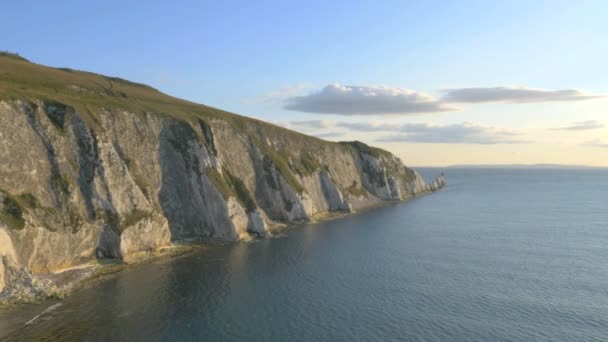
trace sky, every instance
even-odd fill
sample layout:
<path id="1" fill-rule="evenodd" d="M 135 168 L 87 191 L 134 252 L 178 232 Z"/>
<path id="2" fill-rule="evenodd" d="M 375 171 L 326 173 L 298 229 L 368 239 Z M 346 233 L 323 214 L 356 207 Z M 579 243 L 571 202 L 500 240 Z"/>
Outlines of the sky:
<path id="1" fill-rule="evenodd" d="M 410 166 L 440 166 L 470 164 L 556 164 L 608 166 L 608 2 L 602 1 L 224 1 L 23 1 L 4 2 L 0 31 L 0 50 L 16 52 L 38 64 L 92 71 L 148 84 L 171 95 L 260 119 L 332 141 L 357 140 L 392 151 Z"/>

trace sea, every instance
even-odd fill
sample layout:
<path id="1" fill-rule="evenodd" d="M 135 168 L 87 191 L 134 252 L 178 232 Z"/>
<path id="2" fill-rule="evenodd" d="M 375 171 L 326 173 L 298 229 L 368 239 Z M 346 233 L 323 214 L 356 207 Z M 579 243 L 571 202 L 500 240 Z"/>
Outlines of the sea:
<path id="1" fill-rule="evenodd" d="M 163 258 L 131 267 L 81 289 L 66 298 L 0 310 L 0 340 L 19 341 L 41 340 L 56 341 L 441 341 L 608 341 L 608 169 L 516 168 L 470 168 L 420 169 L 429 180 L 444 171 L 449 186 L 433 194 L 327 221 L 293 226 L 269 239 L 226 244 L 211 244 L 185 256 Z"/>

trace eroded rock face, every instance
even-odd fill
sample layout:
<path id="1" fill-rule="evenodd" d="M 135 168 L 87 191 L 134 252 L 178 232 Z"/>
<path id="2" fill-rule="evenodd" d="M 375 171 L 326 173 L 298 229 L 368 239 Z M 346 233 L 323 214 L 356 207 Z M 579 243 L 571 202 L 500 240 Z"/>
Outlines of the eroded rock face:
<path id="1" fill-rule="evenodd" d="M 207 169 L 217 167 L 215 159 L 201 142 L 192 126 L 184 122 L 170 121 L 164 124 L 160 134 L 159 155 L 158 160 L 161 165 L 161 174 L 162 184 L 158 197 L 164 215 L 168 220 L 173 240 L 191 240 L 203 237 L 212 237 L 226 239 L 236 239 L 238 235 L 230 216 L 229 204 L 207 176 Z"/>
<path id="2" fill-rule="evenodd" d="M 2 286 L 2 292 L 0 292 L 0 304 L 10 301 L 30 302 L 54 290 L 52 282 L 37 278 L 25 269 L 16 264 L 10 257 L 4 256 L 0 256 L 0 286 Z"/>
<path id="3" fill-rule="evenodd" d="M 344 197 L 342 193 L 338 187 L 333 181 L 329 173 L 327 172 L 320 172 L 319 174 L 320 186 L 325 199 L 327 204 L 327 211 L 343 211 L 347 212 L 351 211 L 351 207 L 348 201 Z"/>
<path id="4" fill-rule="evenodd" d="M 271 224 L 306 221 L 330 212 L 348 212 L 389 200 L 402 200 L 422 193 L 436 190 L 446 184 L 443 177 L 429 185 L 414 171 L 403 166 L 399 160 L 387 152 L 378 152 L 360 144 L 336 144 L 305 136 L 252 120 L 246 129 L 217 117 L 180 119 L 158 113 L 137 113 L 99 108 L 91 120 L 69 106 L 58 102 L 0 100 L 0 249 L 0 298 L 36 296 L 53 286 L 37 276 L 81 265 L 99 258 L 128 258 L 136 253 L 156 250 L 181 241 L 212 239 L 233 240 L 268 236 Z"/>

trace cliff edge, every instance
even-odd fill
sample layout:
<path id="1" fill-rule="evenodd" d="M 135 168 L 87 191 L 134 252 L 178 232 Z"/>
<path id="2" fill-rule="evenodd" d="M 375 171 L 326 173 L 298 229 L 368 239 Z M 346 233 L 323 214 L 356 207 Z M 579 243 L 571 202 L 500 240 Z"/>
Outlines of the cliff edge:
<path id="1" fill-rule="evenodd" d="M 68 69 L 57 69 L 34 64 L 18 56 L 2 53 L 0 57 L 0 301 L 26 301 L 58 290 L 50 275 L 100 259 L 110 258 L 127 260 L 136 253 L 158 250 L 178 243 L 208 239 L 235 240 L 269 235 L 276 224 L 314 220 L 334 212 L 351 212 L 387 201 L 403 200 L 441 188 L 445 183 L 443 176 L 428 185 L 417 172 L 404 166 L 392 153 L 357 142 L 329 142 L 256 120 L 168 96 L 150 87 L 121 79 Z"/>

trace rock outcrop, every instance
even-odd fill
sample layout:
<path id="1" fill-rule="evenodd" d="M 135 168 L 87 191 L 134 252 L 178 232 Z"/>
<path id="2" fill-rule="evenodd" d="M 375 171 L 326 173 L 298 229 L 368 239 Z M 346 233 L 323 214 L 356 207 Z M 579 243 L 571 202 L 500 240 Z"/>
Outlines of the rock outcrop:
<path id="1" fill-rule="evenodd" d="M 428 186 L 419 174 L 403 165 L 400 160 L 388 152 L 357 142 L 332 143 L 252 119 L 170 97 L 146 86 L 119 79 L 65 69 L 49 68 L 0 55 L 0 300 L 22 300 L 39 295 L 54 286 L 40 276 L 106 258 L 128 259 L 137 253 L 156 250 L 178 243 L 211 239 L 234 240 L 268 236 L 274 224 L 307 221 L 335 212 L 348 212 L 390 201 L 404 200 L 446 185 L 443 176 Z"/>

